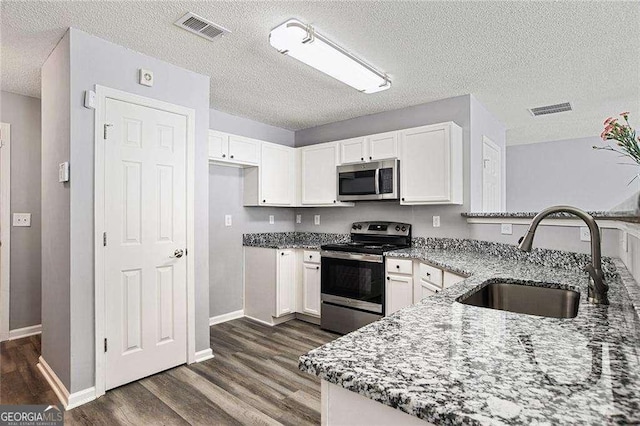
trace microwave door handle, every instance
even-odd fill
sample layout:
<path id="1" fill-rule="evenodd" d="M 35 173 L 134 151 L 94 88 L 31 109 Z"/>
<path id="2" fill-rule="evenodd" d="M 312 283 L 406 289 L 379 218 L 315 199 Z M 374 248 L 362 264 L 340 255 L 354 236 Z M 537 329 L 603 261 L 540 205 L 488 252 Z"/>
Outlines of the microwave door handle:
<path id="1" fill-rule="evenodd" d="M 379 176 L 380 172 L 380 168 L 376 168 L 375 173 L 375 191 L 376 195 L 379 195 L 380 193 Z"/>

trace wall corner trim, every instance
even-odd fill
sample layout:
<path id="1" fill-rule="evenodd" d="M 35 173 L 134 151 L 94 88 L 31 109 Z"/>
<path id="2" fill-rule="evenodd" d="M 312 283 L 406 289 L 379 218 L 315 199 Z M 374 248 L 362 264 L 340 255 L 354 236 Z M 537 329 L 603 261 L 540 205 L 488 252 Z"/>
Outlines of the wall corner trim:
<path id="1" fill-rule="evenodd" d="M 96 399 L 95 387 L 88 388 L 71 394 L 56 374 L 42 356 L 40 356 L 37 366 L 66 410 L 70 410 L 84 404 Z"/>
<path id="2" fill-rule="evenodd" d="M 200 351 L 196 352 L 194 362 L 197 363 L 205 361 L 214 358 L 214 356 L 211 348 L 207 348 L 207 349 Z"/>
<path id="3" fill-rule="evenodd" d="M 209 324 L 210 326 L 218 324 L 236 319 L 245 317 L 244 316 L 244 310 L 239 310 L 235 311 L 220 315 L 212 317 L 209 320 Z"/>
<path id="4" fill-rule="evenodd" d="M 10 330 L 8 340 L 13 340 L 31 336 L 34 335 L 41 334 L 42 328 L 41 323 L 36 325 L 30 326 L 18 329 Z"/>

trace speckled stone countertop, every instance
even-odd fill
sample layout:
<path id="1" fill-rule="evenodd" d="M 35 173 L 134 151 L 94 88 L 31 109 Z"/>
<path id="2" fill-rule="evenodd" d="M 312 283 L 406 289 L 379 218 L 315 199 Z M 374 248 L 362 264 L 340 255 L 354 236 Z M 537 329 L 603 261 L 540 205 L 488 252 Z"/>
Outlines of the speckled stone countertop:
<path id="1" fill-rule="evenodd" d="M 638 286 L 621 263 L 608 260 L 605 264 L 611 304 L 607 307 L 589 304 L 586 300 L 588 277 L 580 269 L 584 257 L 578 254 L 559 261 L 557 254 L 535 253 L 525 258 L 516 258 L 505 246 L 490 254 L 477 250 L 461 250 L 459 245 L 470 244 L 462 240 L 450 240 L 450 244 L 431 244 L 388 253 L 392 256 L 419 259 L 472 277 L 441 292 L 310 352 L 300 357 L 300 369 L 342 387 L 435 424 L 530 425 L 627 424 L 640 422 L 640 322 L 635 308 L 640 300 Z M 581 293 L 578 316 L 572 319 L 558 319 L 519 314 L 465 305 L 455 301 L 458 297 L 470 294 L 492 278 L 520 280 L 576 290 Z M 556 261 L 557 268 L 546 266 L 545 256 Z"/>
<path id="2" fill-rule="evenodd" d="M 636 211 L 592 211 L 588 213 L 596 219 L 607 220 L 618 220 L 630 222 L 640 223 L 640 213 Z M 481 212 L 479 213 L 462 213 L 462 217 L 471 218 L 533 218 L 538 212 Z M 576 216 L 566 213 L 557 213 L 549 216 L 549 218 L 564 219 L 576 219 Z"/>
<path id="3" fill-rule="evenodd" d="M 319 249 L 321 245 L 326 244 L 344 242 L 350 241 L 350 234 L 320 233 L 298 232 L 279 232 L 277 233 L 256 233 L 243 235 L 243 245 L 245 246 L 280 249 Z"/>

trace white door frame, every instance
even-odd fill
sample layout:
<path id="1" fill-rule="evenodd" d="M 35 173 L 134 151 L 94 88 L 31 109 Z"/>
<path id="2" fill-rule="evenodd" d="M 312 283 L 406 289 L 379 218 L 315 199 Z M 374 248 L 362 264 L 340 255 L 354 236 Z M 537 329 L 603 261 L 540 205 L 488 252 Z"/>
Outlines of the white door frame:
<path id="1" fill-rule="evenodd" d="M 104 350 L 105 328 L 105 263 L 103 245 L 103 234 L 105 227 L 105 150 L 104 130 L 107 99 L 112 99 L 182 115 L 187 118 L 186 159 L 186 185 L 187 257 L 187 349 L 187 363 L 193 363 L 196 359 L 195 336 L 195 309 L 194 242 L 195 230 L 194 226 L 195 142 L 195 109 L 188 108 L 102 86 L 96 85 L 97 104 L 95 112 L 95 197 L 94 201 L 95 219 L 94 237 L 95 263 L 95 382 L 96 396 L 105 395 L 106 356 Z"/>
<path id="2" fill-rule="evenodd" d="M 482 187 L 482 207 L 483 207 L 485 195 L 484 192 L 484 146 L 485 144 L 491 147 L 496 150 L 499 154 L 500 163 L 498 169 L 499 176 L 498 183 L 499 181 L 500 210 L 504 210 L 505 202 L 505 196 L 503 182 L 503 156 L 504 154 L 502 148 L 485 135 L 483 135 L 482 158 L 483 163 L 482 168 L 483 172 Z"/>
<path id="3" fill-rule="evenodd" d="M 0 123 L 0 170 L 1 174 L 0 179 L 0 239 L 2 243 L 0 247 L 0 341 L 8 340 L 10 331 L 9 327 L 10 313 L 10 235 L 11 231 L 10 188 L 10 159 L 11 155 L 10 132 L 10 124 L 4 123 Z"/>

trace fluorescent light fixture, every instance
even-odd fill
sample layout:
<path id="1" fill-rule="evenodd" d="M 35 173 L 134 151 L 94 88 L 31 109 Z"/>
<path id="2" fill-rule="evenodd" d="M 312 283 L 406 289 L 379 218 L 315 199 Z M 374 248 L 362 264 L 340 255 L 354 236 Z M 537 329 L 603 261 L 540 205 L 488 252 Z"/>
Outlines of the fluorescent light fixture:
<path id="1" fill-rule="evenodd" d="M 391 82 L 388 76 L 363 61 L 318 33 L 312 27 L 297 20 L 291 19 L 272 30 L 269 38 L 270 44 L 280 52 L 290 56 L 362 92 L 369 94 L 385 90 L 391 87 Z"/>

